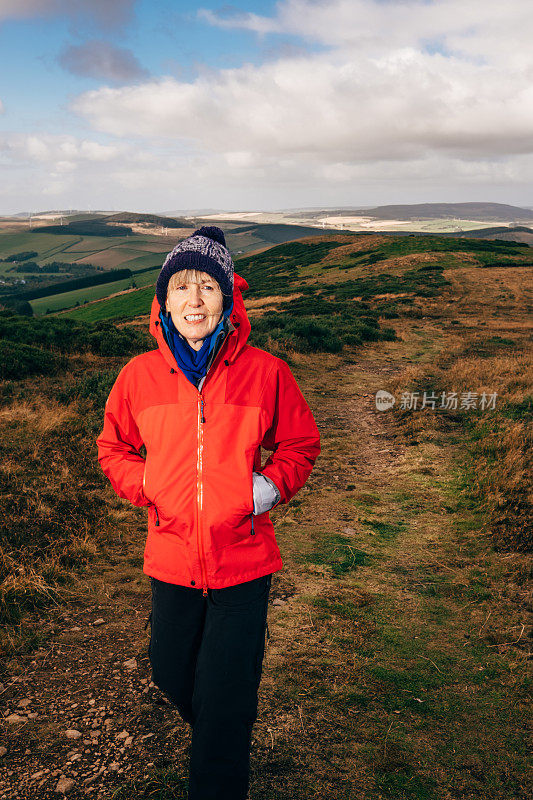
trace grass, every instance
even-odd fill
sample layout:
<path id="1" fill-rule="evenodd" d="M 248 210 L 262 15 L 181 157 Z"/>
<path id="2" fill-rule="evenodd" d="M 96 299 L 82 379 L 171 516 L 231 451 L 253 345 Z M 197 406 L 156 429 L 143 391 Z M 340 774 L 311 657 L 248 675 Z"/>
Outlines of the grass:
<path id="1" fill-rule="evenodd" d="M 35 315 L 42 315 L 83 305 L 92 301 L 107 298 L 110 294 L 122 291 L 133 286 L 140 288 L 147 286 L 153 287 L 159 273 L 159 268 L 127 278 L 102 285 L 84 288 L 40 298 L 30 301 Z M 78 316 L 83 319 L 83 314 Z"/>
<path id="2" fill-rule="evenodd" d="M 444 353 L 429 366 L 422 364 L 397 378 L 390 388 L 401 387 L 407 391 L 440 393 L 454 390 L 458 397 L 458 408 L 441 408 L 438 413 L 396 408 L 395 413 L 405 430 L 413 432 L 414 414 L 419 435 L 434 436 L 436 431 L 454 427 L 460 431 L 468 445 L 467 457 L 462 459 L 461 467 L 468 490 L 473 498 L 477 498 L 489 515 L 489 523 L 495 543 L 501 548 L 530 550 L 533 545 L 532 515 L 530 481 L 532 471 L 531 393 L 531 365 L 528 353 L 523 346 L 505 337 L 494 336 L 483 339 L 479 337 Z M 467 410 L 461 409 L 461 399 L 468 391 L 476 393 L 476 407 Z M 496 394 L 494 408 L 479 405 L 484 392 L 487 397 Z M 480 356 L 474 355 L 479 346 Z"/>
<path id="3" fill-rule="evenodd" d="M 367 527 L 382 540 L 391 540 L 397 538 L 400 533 L 404 530 L 406 523 L 404 520 L 397 520 L 393 522 L 387 522 L 382 520 L 368 519 L 361 519 L 360 522 Z"/>
<path id="4" fill-rule="evenodd" d="M 61 293 L 47 296 L 29 301 L 35 315 L 40 316 L 53 312 L 59 311 L 94 300 L 108 297 L 110 293 L 120 291 L 126 289 L 131 286 L 132 278 L 127 278 L 109 283 Z"/>
<path id="5" fill-rule="evenodd" d="M 159 800 L 187 800 L 188 779 L 180 775 L 178 770 L 171 766 L 159 766 L 152 769 L 146 777 L 140 778 L 124 779 L 119 788 L 110 795 L 110 800 L 129 800 L 133 797 L 147 800 L 155 798 Z"/>
<path id="6" fill-rule="evenodd" d="M 368 563 L 369 555 L 365 552 L 357 548 L 344 535 L 327 533 L 322 536 L 319 541 L 318 546 L 314 551 L 304 556 L 303 562 L 326 567 L 336 576 L 344 575 L 354 570 L 359 566 Z"/>
<path id="7" fill-rule="evenodd" d="M 273 512 L 285 569 L 274 576 L 273 589 L 288 602 L 270 609 L 270 635 L 252 753 L 252 795 L 255 800 L 369 800 L 400 799 L 524 800 L 529 797 L 526 726 L 530 687 L 526 668 L 530 633 L 525 623 L 530 569 L 527 564 L 528 430 L 531 416 L 530 369 L 520 306 L 507 305 L 503 319 L 493 301 L 490 276 L 471 261 L 457 281 L 439 287 L 439 293 L 424 300 L 424 315 L 414 325 L 408 308 L 398 308 L 397 339 L 365 340 L 364 348 L 346 345 L 338 352 L 292 353 L 293 369 L 321 427 L 323 450 L 307 485 L 289 505 Z M 81 574 L 89 582 L 94 558 L 108 563 L 101 606 L 115 610 L 121 564 L 138 570 L 142 556 L 141 515 L 116 498 L 91 455 L 101 421 L 103 404 L 115 375 L 128 356 L 103 356 L 88 351 L 67 353 L 72 369 L 59 375 L 3 382 L 0 433 L 3 489 L 2 573 L 3 653 L 20 654 L 44 643 L 40 629 L 23 629 L 33 607 L 45 616 L 47 607 L 71 603 Z M 458 410 L 373 412 L 371 394 L 379 388 L 498 391 L 497 410 L 467 416 Z M 134 762 L 135 773 L 114 787 L 115 799 L 184 796 L 186 768 L 182 741 L 154 723 L 154 747 L 170 749 L 172 760 L 157 760 L 152 769 Z M 324 294 L 325 278 L 317 294 L 303 292 L 295 312 L 324 324 L 336 315 L 338 298 Z M 350 318 L 373 329 L 374 300 L 368 297 L 368 308 Z M 64 669 L 68 655 L 53 663 Z M 334 257 L 338 248 L 330 248 L 323 258 Z"/>
<path id="8" fill-rule="evenodd" d="M 130 326 L 120 329 L 109 322 L 90 324 L 79 323 L 69 319 L 54 317 L 40 320 L 32 317 L 20 316 L 13 314 L 0 315 L 0 334 L 3 340 L 2 344 L 6 350 L 12 348 L 13 366 L 17 366 L 16 352 L 21 356 L 18 360 L 21 369 L 20 378 L 27 373 L 22 347 L 42 350 L 42 355 L 53 356 L 58 354 L 91 352 L 103 355 L 120 355 L 135 354 L 149 348 L 151 340 L 145 331 Z M 63 362 L 63 368 L 67 368 L 67 363 Z M 16 377 L 15 374 L 3 377 Z"/>
<path id="9" fill-rule="evenodd" d="M 34 378 L 32 385 L 21 381 L 3 382 L 3 408 L 0 412 L 1 493 L 0 602 L 0 620 L 10 625 L 18 624 L 28 611 L 45 608 L 65 601 L 76 582 L 76 574 L 85 570 L 97 554 L 105 548 L 123 504 L 111 491 L 94 455 L 94 441 L 101 428 L 105 401 L 123 360 L 115 358 L 115 366 L 97 372 L 77 356 L 77 367 L 73 372 L 45 378 Z"/>
<path id="10" fill-rule="evenodd" d="M 102 302 L 93 304 L 70 310 L 62 315 L 77 320 L 87 322 L 95 322 L 109 320 L 131 319 L 133 317 L 149 314 L 155 291 L 151 285 L 117 297 L 111 298 Z"/>

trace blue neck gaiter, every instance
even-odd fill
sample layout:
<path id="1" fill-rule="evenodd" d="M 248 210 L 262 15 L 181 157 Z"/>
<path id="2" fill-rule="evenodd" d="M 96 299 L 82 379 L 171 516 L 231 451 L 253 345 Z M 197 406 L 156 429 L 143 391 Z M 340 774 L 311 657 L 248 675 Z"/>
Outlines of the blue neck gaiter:
<path id="1" fill-rule="evenodd" d="M 231 306 L 224 310 L 220 321 L 214 331 L 204 339 L 202 346 L 198 351 L 194 350 L 176 328 L 169 312 L 160 311 L 159 315 L 165 339 L 180 368 L 187 378 L 196 386 L 207 371 L 207 365 L 211 351 L 225 339 L 225 323 L 233 308 L 233 300 Z"/>

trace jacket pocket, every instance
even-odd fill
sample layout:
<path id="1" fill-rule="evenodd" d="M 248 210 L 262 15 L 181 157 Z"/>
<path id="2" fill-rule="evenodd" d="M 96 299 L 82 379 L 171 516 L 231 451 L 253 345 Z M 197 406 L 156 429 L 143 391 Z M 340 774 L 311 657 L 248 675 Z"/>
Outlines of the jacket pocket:
<path id="1" fill-rule="evenodd" d="M 149 512 L 152 516 L 153 523 L 156 527 L 160 527 L 160 522 L 158 509 L 156 505 L 152 502 L 149 507 Z"/>
<path id="2" fill-rule="evenodd" d="M 249 506 L 250 514 L 253 515 L 254 508 L 253 485 L 253 466 L 249 474 L 249 498 L 250 496 Z"/>
<path id="3" fill-rule="evenodd" d="M 253 486 L 253 468 L 250 473 L 248 491 L 249 489 L 249 510 L 246 515 L 246 519 L 249 523 L 249 534 L 254 536 L 254 509 Z"/>

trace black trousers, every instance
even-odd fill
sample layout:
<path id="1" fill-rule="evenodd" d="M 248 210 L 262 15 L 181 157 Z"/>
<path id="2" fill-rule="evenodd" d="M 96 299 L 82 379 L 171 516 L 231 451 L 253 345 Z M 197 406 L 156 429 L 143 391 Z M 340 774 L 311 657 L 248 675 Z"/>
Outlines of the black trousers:
<path id="1" fill-rule="evenodd" d="M 257 694 L 262 674 L 268 601 L 272 574 L 220 590 L 209 589 L 205 598 L 201 590 L 177 585 L 151 578 L 152 592 L 151 634 L 149 652 L 154 682 L 177 707 L 182 718 L 193 726 L 189 773 L 189 800 L 246 800 L 249 782 L 251 731 L 257 716 L 258 699 Z"/>

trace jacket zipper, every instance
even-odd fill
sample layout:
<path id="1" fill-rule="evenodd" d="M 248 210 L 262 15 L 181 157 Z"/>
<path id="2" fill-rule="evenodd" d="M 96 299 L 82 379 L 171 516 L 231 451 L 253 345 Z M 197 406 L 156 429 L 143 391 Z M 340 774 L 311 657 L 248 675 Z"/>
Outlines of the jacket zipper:
<path id="1" fill-rule="evenodd" d="M 206 572 L 205 557 L 203 542 L 203 537 L 201 534 L 201 527 L 203 504 L 203 485 L 202 481 L 203 459 L 203 430 L 202 425 L 205 421 L 203 410 L 203 406 L 204 400 L 203 395 L 199 392 L 197 408 L 198 409 L 197 422 L 197 500 L 198 522 L 197 531 L 198 549 L 202 573 L 203 589 L 203 597 L 207 596 L 208 592 Z"/>
<path id="2" fill-rule="evenodd" d="M 202 387 L 202 391 L 198 391 L 197 416 L 197 512 L 198 518 L 197 523 L 197 542 L 202 574 L 203 592 L 204 597 L 208 595 L 207 576 L 207 572 L 203 537 L 201 533 L 201 525 L 203 505 L 203 485 L 202 481 L 203 459 L 203 423 L 205 423 L 204 408 L 204 400 L 203 391 L 207 377 L 213 365 L 219 356 L 223 346 L 230 334 L 228 333 L 222 341 L 215 357 L 207 370 Z"/>

